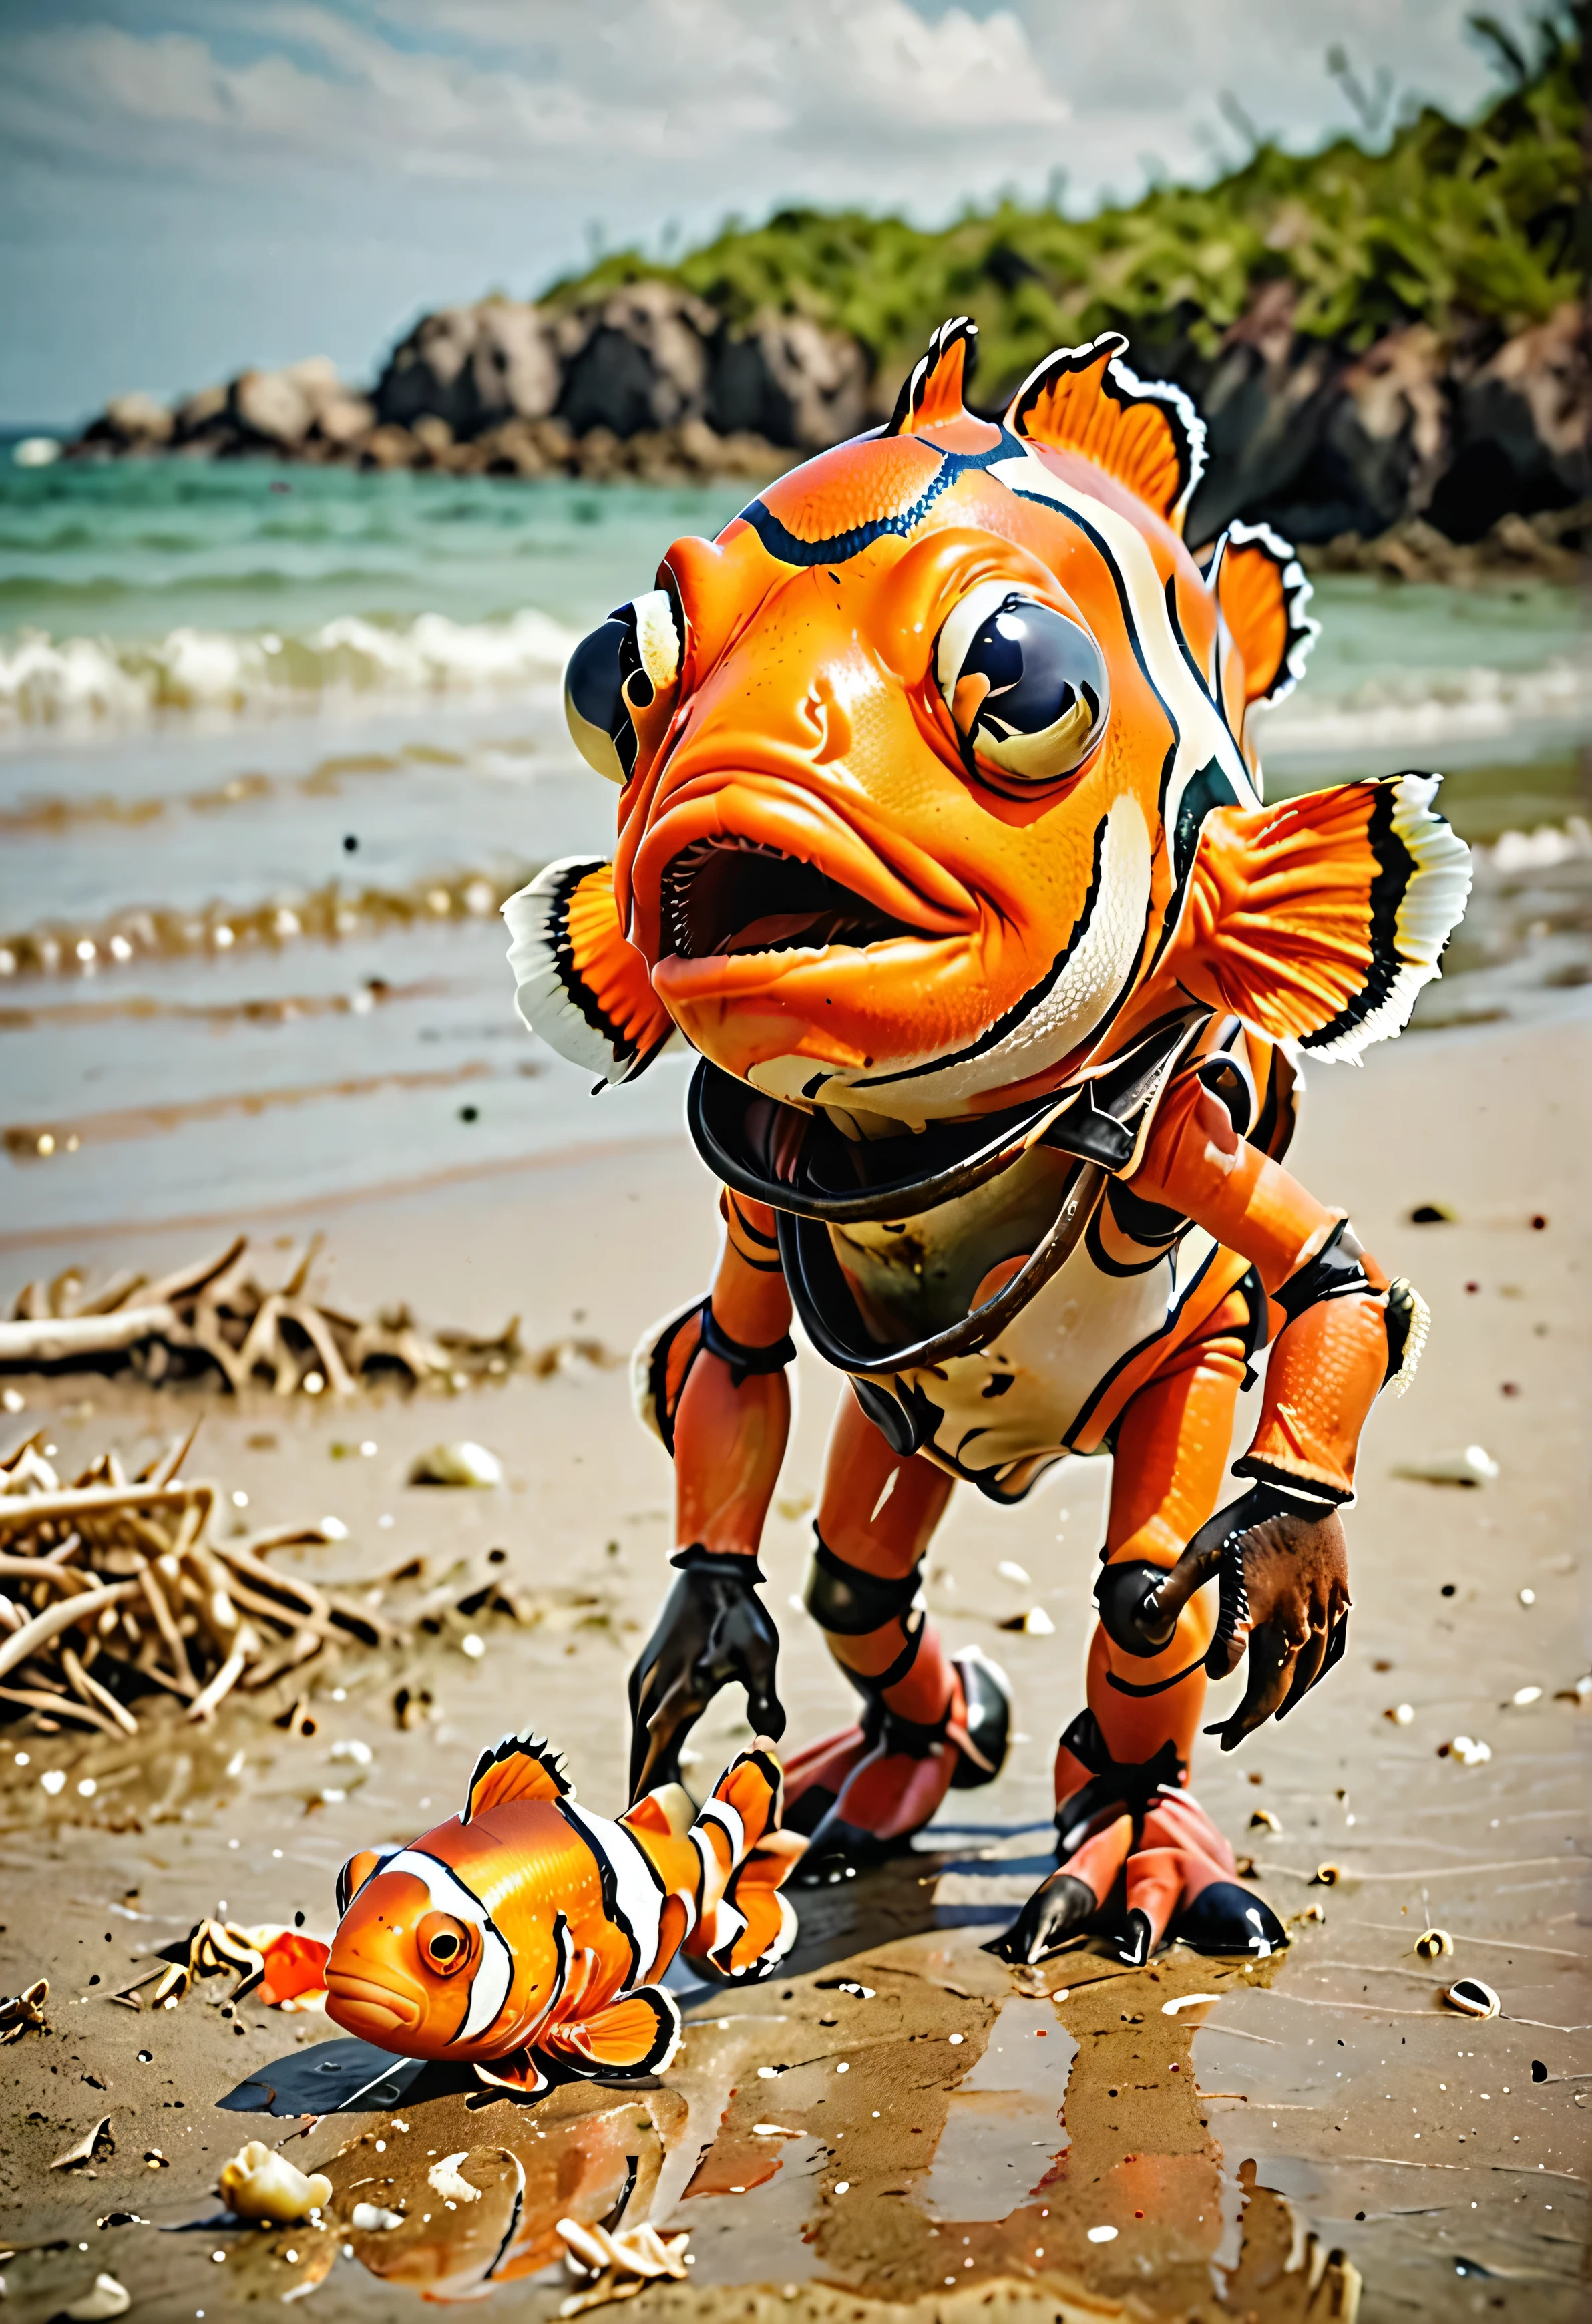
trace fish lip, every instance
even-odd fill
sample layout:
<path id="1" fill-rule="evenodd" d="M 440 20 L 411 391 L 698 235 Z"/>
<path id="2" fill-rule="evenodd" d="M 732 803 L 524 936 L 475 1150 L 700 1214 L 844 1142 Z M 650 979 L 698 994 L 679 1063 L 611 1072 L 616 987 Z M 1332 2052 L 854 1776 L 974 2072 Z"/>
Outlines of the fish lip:
<path id="1" fill-rule="evenodd" d="M 852 956 L 876 944 L 907 941 L 920 943 L 971 935 L 986 917 L 980 901 L 943 863 L 899 834 L 782 775 L 736 768 L 697 777 L 669 802 L 641 839 L 630 877 L 639 923 L 631 934 L 653 965 L 720 959 L 820 957 L 830 951 Z M 726 941 L 769 913 L 724 905 L 692 931 L 692 891 L 704 872 L 719 872 L 725 853 L 750 862 L 800 868 L 814 895 L 797 901 L 817 918 L 852 920 L 862 941 L 807 942 L 797 933 L 769 942 L 725 950 Z"/>
<path id="2" fill-rule="evenodd" d="M 724 833 L 693 839 L 667 862 L 659 881 L 659 960 L 742 957 L 864 949 L 900 938 L 921 940 L 928 931 L 881 908 L 868 895 L 833 877 L 804 855 L 739 834 Z M 784 919 L 792 924 L 787 931 L 752 944 L 737 940 L 755 928 L 766 929 Z M 723 880 L 727 857 L 750 876 L 738 883 Z M 816 931 L 826 925 L 848 929 L 820 938 Z"/>
<path id="3" fill-rule="evenodd" d="M 410 2031 L 419 2025 L 421 2008 L 416 2001 L 391 1987 L 342 1969 L 328 1968 L 326 1979 L 328 1999 L 328 2012 L 339 2023 L 343 2022 L 342 2012 L 373 2022 L 381 2032 Z M 340 2006 L 336 2011 L 330 2008 L 333 2002 Z"/>

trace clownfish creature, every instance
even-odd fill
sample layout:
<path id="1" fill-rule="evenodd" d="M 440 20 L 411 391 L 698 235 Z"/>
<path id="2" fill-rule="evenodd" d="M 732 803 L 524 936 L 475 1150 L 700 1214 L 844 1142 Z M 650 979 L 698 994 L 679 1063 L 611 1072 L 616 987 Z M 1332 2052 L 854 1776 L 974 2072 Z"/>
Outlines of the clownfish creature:
<path id="1" fill-rule="evenodd" d="M 346 2031 L 403 2057 L 468 2062 L 484 2082 L 536 2093 L 559 2075 L 621 2081 L 661 2071 L 674 2056 L 682 2028 L 676 1999 L 657 1982 L 682 1949 L 695 1964 L 727 1980 L 766 1977 L 790 1949 L 797 1924 L 778 1885 L 805 1843 L 779 1830 L 783 1775 L 770 1747 L 761 1741 L 731 1764 L 699 1812 L 677 1784 L 651 1791 L 615 1822 L 577 1808 L 562 1761 L 541 1739 L 521 1733 L 481 1755 L 463 1812 L 403 1848 L 356 1853 L 338 1875 L 339 1921 L 327 1967 L 327 2015 Z"/>
<path id="2" fill-rule="evenodd" d="M 676 1580 L 630 1681 L 634 1790 L 674 1774 L 682 1738 L 720 1685 L 742 1683 L 759 1730 L 784 1731 L 757 1552 L 789 1431 L 790 1323 L 842 1379 L 806 1602 L 862 1705 L 860 1718 L 787 1761 L 788 1823 L 812 1837 L 801 1879 L 839 1876 L 923 1828 L 952 1786 L 991 1782 L 1010 1737 L 1007 1683 L 983 1656 L 946 1655 L 919 1591 L 923 1558 L 957 1480 L 1008 1506 L 1070 1454 L 1114 1455 L 1085 1707 L 1062 1734 L 1054 1773 L 1061 1861 L 1004 1941 L 1032 1960 L 1105 1915 L 1133 1960 L 1173 1935 L 1211 1950 L 1264 1952 L 1286 1938 L 1186 1787 L 1208 1683 L 1248 1662 L 1246 1696 L 1220 1730 L 1224 1749 L 1297 1705 L 1343 1653 L 1349 1601 L 1345 1531 L 1360 1434 L 1379 1392 L 1408 1383 L 1427 1331 L 1426 1308 L 1284 1165 L 1306 1061 L 1357 1058 L 1403 1028 L 1467 900 L 1469 855 L 1434 806 L 1439 779 L 1412 772 L 1265 805 L 1253 715 L 1297 682 L 1317 628 L 1294 552 L 1265 525 L 1235 521 L 1201 549 L 1183 539 L 1204 460 L 1204 427 L 1180 389 L 1137 379 L 1115 333 L 1048 356 L 994 420 L 963 405 L 975 327 L 963 317 L 937 330 L 885 425 L 781 476 L 713 540 L 676 540 L 647 587 L 575 649 L 565 679 L 570 732 L 591 766 L 618 785 L 615 854 L 553 864 L 505 907 L 520 1013 L 557 1051 L 617 1084 L 680 1042 L 698 1052 L 686 1119 L 719 1194 L 725 1236 L 712 1287 L 654 1328 L 636 1353 L 638 1406 L 676 1462 Z M 1269 1346 L 1258 1429 L 1223 1494 L 1238 1397 Z"/>

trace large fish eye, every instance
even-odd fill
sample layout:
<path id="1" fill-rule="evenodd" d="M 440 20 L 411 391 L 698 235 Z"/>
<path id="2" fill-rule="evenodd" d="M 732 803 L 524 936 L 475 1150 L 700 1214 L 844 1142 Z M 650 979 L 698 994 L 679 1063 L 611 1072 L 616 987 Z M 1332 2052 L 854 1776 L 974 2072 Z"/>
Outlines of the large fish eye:
<path id="1" fill-rule="evenodd" d="M 972 589 L 948 618 L 937 642 L 935 667 L 942 693 L 973 763 L 1024 782 L 1048 782 L 1075 770 L 1098 743 L 1109 717 L 1109 682 L 1102 655 L 1094 639 L 1076 621 L 997 581 Z"/>
<path id="2" fill-rule="evenodd" d="M 569 732 L 583 757 L 597 772 L 623 786 L 634 771 L 639 739 L 630 714 L 649 707 L 658 693 L 674 685 L 679 674 L 681 642 L 673 604 L 667 592 L 655 589 L 619 609 L 576 646 L 565 672 L 565 706 Z"/>
<path id="3" fill-rule="evenodd" d="M 473 1951 L 472 1932 L 468 1925 L 444 1913 L 434 1910 L 422 1917 L 415 1932 L 422 1963 L 435 1974 L 446 1978 L 465 1966 Z"/>

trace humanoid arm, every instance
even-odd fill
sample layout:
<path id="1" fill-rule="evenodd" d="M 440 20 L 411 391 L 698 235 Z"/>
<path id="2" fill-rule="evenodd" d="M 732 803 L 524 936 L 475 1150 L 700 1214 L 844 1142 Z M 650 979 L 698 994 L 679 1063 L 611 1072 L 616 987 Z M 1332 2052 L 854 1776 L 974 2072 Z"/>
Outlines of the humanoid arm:
<path id="1" fill-rule="evenodd" d="M 757 1548 L 789 1434 L 790 1395 L 784 1371 L 796 1352 L 787 1333 L 793 1309 L 777 1253 L 772 1212 L 727 1193 L 719 1203 L 727 1232 L 711 1294 L 667 1328 L 652 1348 L 649 1395 L 655 1424 L 676 1463 L 676 1580 L 630 1676 L 631 1797 L 679 1776 L 679 1748 L 713 1695 L 732 1679 L 744 1684 L 752 1731 L 778 1740 L 787 1721 L 775 1688 L 778 1635 L 757 1592 Z"/>
<path id="2" fill-rule="evenodd" d="M 1132 1186 L 1141 1197 L 1186 1216 L 1254 1264 L 1267 1297 L 1273 1343 L 1258 1427 L 1236 1471 L 1255 1480 L 1250 1490 L 1204 1525 L 1169 1575 L 1110 1567 L 1100 1594 L 1103 1621 L 1147 1645 L 1167 1636 L 1187 1600 L 1211 1577 L 1220 1578 L 1220 1609 L 1206 1666 L 1212 1677 L 1229 1675 L 1249 1647 L 1249 1680 L 1243 1703 L 1220 1732 L 1227 1749 L 1275 1712 L 1286 1713 L 1342 1651 L 1348 1605 L 1346 1545 L 1337 1509 L 1351 1499 L 1357 1441 L 1376 1394 L 1418 1351 L 1424 1329 L 1422 1306 L 1407 1285 L 1391 1283 L 1339 1213 L 1327 1209 L 1276 1162 L 1238 1135 L 1225 1107 L 1193 1074 L 1167 1094 Z"/>

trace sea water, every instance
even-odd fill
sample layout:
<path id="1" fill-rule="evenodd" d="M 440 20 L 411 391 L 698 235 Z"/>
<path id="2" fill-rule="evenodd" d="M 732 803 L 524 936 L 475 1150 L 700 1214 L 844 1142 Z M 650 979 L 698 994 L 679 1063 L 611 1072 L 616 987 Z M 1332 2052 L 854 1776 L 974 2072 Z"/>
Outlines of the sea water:
<path id="1" fill-rule="evenodd" d="M 614 793 L 575 757 L 562 724 L 558 674 L 572 641 L 614 605 L 649 586 L 671 539 L 718 531 L 748 490 L 457 478 L 173 461 L 0 470 L 0 1243 L 99 1227 L 302 1207 L 582 1143 L 676 1133 L 685 1068 L 672 1062 L 602 1100 L 515 1020 L 496 905 L 540 863 L 612 846 Z M 1579 982 L 1590 963 L 1578 780 L 1592 712 L 1576 597 L 1535 583 L 1466 592 L 1347 579 L 1317 587 L 1322 631 L 1304 687 L 1264 720 L 1271 790 L 1416 765 L 1445 768 L 1459 827 L 1519 855 L 1503 919 L 1481 923 L 1457 990 L 1468 1014 L 1523 1009 Z"/>

